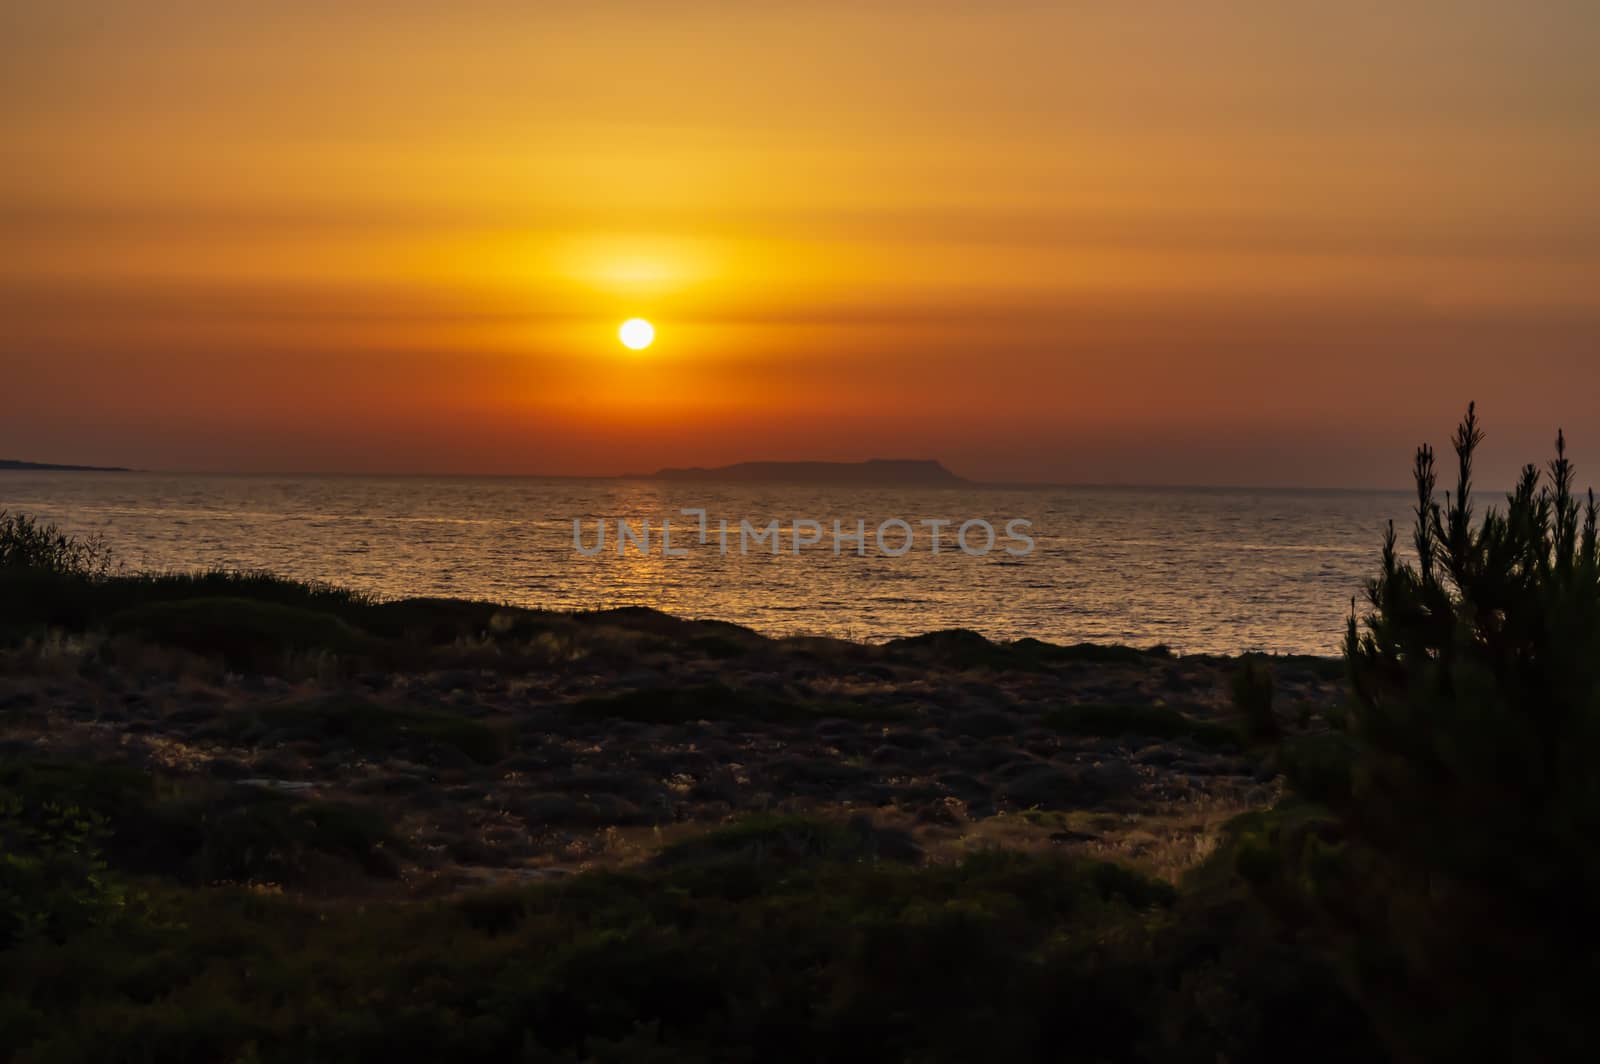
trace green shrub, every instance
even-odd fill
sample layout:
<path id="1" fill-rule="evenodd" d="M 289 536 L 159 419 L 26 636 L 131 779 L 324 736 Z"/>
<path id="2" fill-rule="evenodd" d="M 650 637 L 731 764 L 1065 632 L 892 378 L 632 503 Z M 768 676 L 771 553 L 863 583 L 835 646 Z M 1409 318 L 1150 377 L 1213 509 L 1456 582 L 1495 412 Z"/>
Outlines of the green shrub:
<path id="1" fill-rule="evenodd" d="M 0 948 L 37 936 L 60 940 L 97 926 L 111 924 L 123 916 L 131 894 L 118 859 L 121 853 L 115 817 L 144 809 L 154 794 L 149 776 L 121 766 L 9 759 L 0 761 Z M 146 850 L 160 838 L 140 843 Z"/>
<path id="2" fill-rule="evenodd" d="M 125 890 L 109 869 L 101 848 L 108 830 L 103 817 L 74 805 L 56 801 L 28 801 L 10 790 L 0 789 L 0 949 L 37 936 L 62 939 L 91 927 L 111 922 L 122 914 L 126 901 Z"/>

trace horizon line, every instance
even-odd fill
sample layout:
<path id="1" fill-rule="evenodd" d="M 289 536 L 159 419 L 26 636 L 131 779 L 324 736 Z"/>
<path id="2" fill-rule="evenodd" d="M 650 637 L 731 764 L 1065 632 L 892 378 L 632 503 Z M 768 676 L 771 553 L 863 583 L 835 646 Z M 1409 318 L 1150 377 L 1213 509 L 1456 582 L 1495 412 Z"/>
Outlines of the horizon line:
<path id="1" fill-rule="evenodd" d="M 1144 482 L 1134 481 L 1018 481 L 963 478 L 960 484 L 830 484 L 826 482 L 746 481 L 726 482 L 733 484 L 795 484 L 808 487 L 899 488 L 952 491 L 965 489 L 1014 490 L 1064 489 L 1234 491 L 1276 492 L 1413 493 L 1414 487 L 1382 487 L 1339 485 Z M 633 480 L 645 480 L 676 484 L 686 483 L 645 473 L 601 474 L 588 473 L 572 474 L 529 472 L 502 473 L 461 471 L 423 472 L 324 470 L 230 470 L 132 467 L 121 469 L 102 467 L 93 469 L 8 469 L 0 473 L 114 472 L 119 475 L 134 474 L 188 476 L 397 478 L 418 479 Z M 858 462 L 840 462 L 835 464 L 863 464 Z"/>

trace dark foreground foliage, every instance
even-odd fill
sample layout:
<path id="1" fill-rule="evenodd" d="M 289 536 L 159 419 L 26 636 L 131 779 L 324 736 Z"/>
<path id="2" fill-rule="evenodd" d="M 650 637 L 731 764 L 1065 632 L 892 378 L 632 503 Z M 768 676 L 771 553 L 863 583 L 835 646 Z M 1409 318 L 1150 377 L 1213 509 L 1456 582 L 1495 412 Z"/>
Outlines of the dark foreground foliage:
<path id="1" fill-rule="evenodd" d="M 102 539 L 73 537 L 27 514 L 14 514 L 0 509 L 0 574 L 11 575 L 28 572 L 73 577 L 103 577 L 111 569 L 109 552 Z"/>
<path id="2" fill-rule="evenodd" d="M 1337 987 L 1331 968 L 1273 937 L 1257 910 L 1229 892 L 1183 898 L 1169 885 L 1109 863 L 987 852 L 949 866 L 915 867 L 864 827 L 790 818 L 759 818 L 669 850 L 656 865 L 630 873 L 588 873 L 545 885 L 491 890 L 444 901 L 330 905 L 227 886 L 191 887 L 193 853 L 172 852 L 166 869 L 114 845 L 93 861 L 57 869 L 60 923 L 14 930 L 0 970 L 0 1055 L 35 1061 L 564 1060 L 965 1060 L 1244 1061 L 1368 1059 L 1376 1050 L 1366 1025 Z M 0 776 L 2 792 L 26 807 L 53 781 L 113 838 L 163 814 L 199 844 L 241 854 L 374 852 L 371 834 L 356 826 L 291 829 L 293 803 L 268 800 L 252 846 L 218 823 L 185 824 L 160 782 L 128 772 L 107 783 L 67 765 L 9 765 Z"/>
<path id="3" fill-rule="evenodd" d="M 1456 487 L 1437 503 L 1433 452 L 1425 446 L 1416 455 L 1415 563 L 1403 561 L 1391 526 L 1364 617 L 1350 621 L 1346 650 L 1353 690 L 1347 734 L 1296 743 L 1285 759 L 1299 792 L 1323 805 L 1258 825 L 1240 865 L 1290 924 L 1327 936 L 1356 993 L 1398 1054 L 1406 1059 L 1591 1060 L 1600 1038 L 1592 997 L 1600 975 L 1600 785 L 1600 556 L 1595 499 L 1579 499 L 1562 437 L 1546 475 L 1529 465 L 1504 505 L 1474 519 L 1473 462 L 1483 435 L 1471 408 L 1455 437 Z"/>

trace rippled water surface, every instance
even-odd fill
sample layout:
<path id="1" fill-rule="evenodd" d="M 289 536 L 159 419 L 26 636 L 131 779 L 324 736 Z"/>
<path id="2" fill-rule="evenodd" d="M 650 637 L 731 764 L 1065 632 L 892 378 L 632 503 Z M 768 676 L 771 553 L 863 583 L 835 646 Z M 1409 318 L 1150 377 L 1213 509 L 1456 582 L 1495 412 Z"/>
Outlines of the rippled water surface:
<path id="1" fill-rule="evenodd" d="M 641 603 L 686 616 L 727 619 L 774 634 L 815 633 L 872 639 L 964 626 L 994 637 L 1168 645 L 1182 652 L 1272 651 L 1335 654 L 1351 600 L 1375 566 L 1383 523 L 1406 518 L 1406 494 L 1216 489 L 881 489 L 767 485 L 691 485 L 629 480 L 130 474 L 0 472 L 0 508 L 30 512 L 78 533 L 103 532 L 119 562 L 131 569 L 263 568 L 301 579 L 330 581 L 390 596 L 454 595 L 554 608 L 591 608 Z M 960 552 L 948 527 L 936 555 L 924 519 L 963 521 L 982 518 L 1001 532 L 994 550 L 979 558 Z M 739 553 L 739 521 L 783 523 L 782 553 Z M 917 528 L 913 548 L 897 558 L 881 554 L 870 529 L 898 517 Z M 651 552 L 616 552 L 616 520 L 652 524 Z M 1036 547 L 1024 558 L 1005 553 L 1004 522 L 1029 519 Z M 822 542 L 793 554 L 788 529 L 795 519 L 815 519 L 824 529 Z M 864 557 L 848 542 L 836 556 L 831 531 L 836 519 L 849 532 L 862 520 L 869 530 Z M 574 550 L 573 520 L 582 520 L 584 547 L 594 547 L 597 521 L 607 524 L 606 550 L 589 557 Z M 700 545 L 697 522 L 679 509 L 706 509 L 712 534 Z M 672 545 L 683 557 L 661 555 L 661 519 L 673 520 Z M 730 522 L 729 554 L 720 553 L 717 520 Z M 890 530 L 884 543 L 898 550 L 904 532 Z M 968 545 L 983 545 L 975 527 Z"/>

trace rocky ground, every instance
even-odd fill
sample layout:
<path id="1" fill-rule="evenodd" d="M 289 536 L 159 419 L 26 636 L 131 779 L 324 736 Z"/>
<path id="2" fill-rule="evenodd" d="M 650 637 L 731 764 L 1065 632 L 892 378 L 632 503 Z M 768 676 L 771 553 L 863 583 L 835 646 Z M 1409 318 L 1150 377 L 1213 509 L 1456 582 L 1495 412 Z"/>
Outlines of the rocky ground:
<path id="1" fill-rule="evenodd" d="M 639 609 L 553 622 L 511 648 L 504 639 L 462 643 L 396 667 L 352 669 L 314 654 L 285 655 L 276 668 L 237 670 L 221 660 L 135 635 L 84 635 L 29 642 L 0 659 L 0 756 L 127 764 L 205 794 L 273 791 L 300 803 L 336 803 L 375 813 L 391 831 L 384 888 L 423 894 L 647 861 L 709 828 L 758 813 L 802 813 L 850 823 L 887 856 L 938 863 L 982 847 L 1057 849 L 1124 860 L 1171 879 L 1209 854 L 1224 820 L 1274 801 L 1280 789 L 1271 745 L 1248 742 L 1229 693 L 1239 662 L 1108 647 L 992 644 L 971 633 L 949 631 L 875 647 L 821 639 L 770 640 L 731 626 L 680 621 Z M 1342 696 L 1338 661 L 1270 658 L 1278 725 L 1287 732 L 1318 728 Z M 305 886 L 340 890 L 335 875 Z"/>

